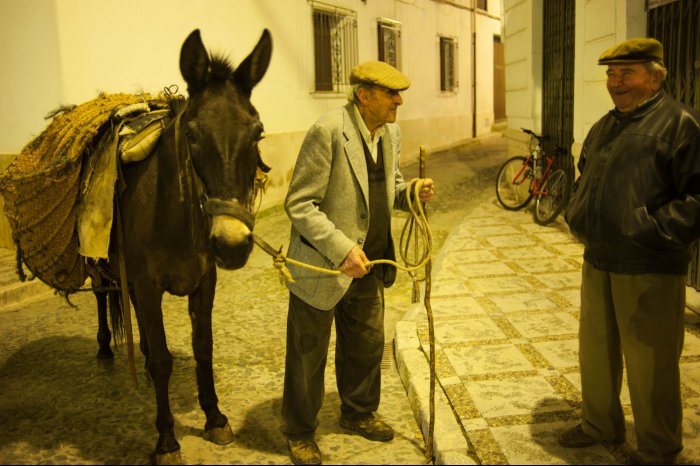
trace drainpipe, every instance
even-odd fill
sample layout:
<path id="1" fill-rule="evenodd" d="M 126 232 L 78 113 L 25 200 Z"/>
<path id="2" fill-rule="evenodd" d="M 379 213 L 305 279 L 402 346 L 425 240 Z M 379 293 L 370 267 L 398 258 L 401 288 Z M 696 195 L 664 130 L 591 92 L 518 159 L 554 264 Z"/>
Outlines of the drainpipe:
<path id="1" fill-rule="evenodd" d="M 477 114 L 476 98 L 477 94 L 476 89 L 477 63 L 476 52 L 477 48 L 476 43 L 476 0 L 472 0 L 472 13 L 471 18 L 472 28 L 472 130 L 473 138 L 476 138 L 477 134 L 476 116 Z"/>

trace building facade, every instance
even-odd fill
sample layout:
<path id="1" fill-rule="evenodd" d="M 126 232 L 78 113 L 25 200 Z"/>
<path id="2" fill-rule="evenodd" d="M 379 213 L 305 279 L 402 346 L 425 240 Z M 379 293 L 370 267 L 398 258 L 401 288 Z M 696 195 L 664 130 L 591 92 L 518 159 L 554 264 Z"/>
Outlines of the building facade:
<path id="1" fill-rule="evenodd" d="M 602 52 L 619 42 L 636 37 L 655 37 L 663 43 L 668 74 L 664 87 L 670 95 L 700 111 L 700 2 L 693 0 L 504 0 L 504 22 L 508 153 L 513 154 L 525 152 L 527 138 L 519 129 L 523 127 L 552 136 L 551 150 L 555 144 L 569 149 L 577 160 L 584 139 L 591 126 L 613 106 L 606 88 L 605 67 L 597 65 L 597 59 Z M 689 268 L 688 284 L 700 290 L 700 247 L 696 244 L 694 258 Z"/>
<path id="2" fill-rule="evenodd" d="M 699 71 L 695 63 L 700 55 L 700 5 L 693 0 L 506 0 L 503 5 L 507 108 L 509 153 L 523 152 L 526 139 L 519 128 L 524 127 L 553 136 L 557 144 L 567 147 L 577 157 L 586 134 L 594 122 L 613 107 L 605 86 L 605 69 L 597 64 L 597 58 L 603 51 L 617 43 L 633 37 L 655 37 L 664 43 L 669 77 L 666 88 L 670 94 L 696 108 L 700 108 Z"/>
<path id="3" fill-rule="evenodd" d="M 0 170 L 46 125 L 45 114 L 63 104 L 78 104 L 94 98 L 100 92 L 156 93 L 175 83 L 183 94 L 186 90 L 178 68 L 181 43 L 194 28 L 200 29 L 205 46 L 211 51 L 227 53 L 236 65 L 251 51 L 265 27 L 271 31 L 274 52 L 268 72 L 253 93 L 253 101 L 261 116 L 267 136 L 261 145 L 265 162 L 272 167 L 270 183 L 261 208 L 278 205 L 284 197 L 299 148 L 306 130 L 323 112 L 346 103 L 349 70 L 360 61 L 381 59 L 398 67 L 412 79 L 412 87 L 403 93 L 404 104 L 399 111 L 399 123 L 403 131 L 403 161 L 417 158 L 421 145 L 433 152 L 491 131 L 496 117 L 505 118 L 503 85 L 497 92 L 500 97 L 494 104 L 494 74 L 503 75 L 503 65 L 493 63 L 503 55 L 493 51 L 501 42 L 501 1 L 494 0 L 29 0 L 0 0 L 0 33 L 4 45 L 0 57 L 6 65 L 0 79 Z"/>

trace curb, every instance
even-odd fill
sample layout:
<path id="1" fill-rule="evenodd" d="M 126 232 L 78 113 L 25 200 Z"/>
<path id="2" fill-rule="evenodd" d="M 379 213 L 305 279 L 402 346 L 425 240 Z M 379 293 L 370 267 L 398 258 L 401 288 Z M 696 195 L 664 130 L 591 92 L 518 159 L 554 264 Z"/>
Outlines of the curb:
<path id="1" fill-rule="evenodd" d="M 417 334 L 417 328 L 415 320 L 417 313 L 425 310 L 422 304 L 413 304 L 406 313 L 401 321 L 396 324 L 395 349 L 397 367 L 415 416 L 425 439 L 427 440 L 430 420 L 430 369 L 427 356 L 422 350 Z M 457 421 L 445 394 L 436 377 L 435 392 L 435 416 L 433 442 L 433 453 L 436 465 L 473 465 L 477 464 L 467 453 L 469 448 L 461 427 Z"/>
<path id="2" fill-rule="evenodd" d="M 54 290 L 50 287 L 39 280 L 37 279 L 31 281 L 14 283 L 0 287 L 0 312 L 10 311 L 20 309 L 24 304 L 38 299 L 42 299 L 50 297 L 54 294 Z"/>

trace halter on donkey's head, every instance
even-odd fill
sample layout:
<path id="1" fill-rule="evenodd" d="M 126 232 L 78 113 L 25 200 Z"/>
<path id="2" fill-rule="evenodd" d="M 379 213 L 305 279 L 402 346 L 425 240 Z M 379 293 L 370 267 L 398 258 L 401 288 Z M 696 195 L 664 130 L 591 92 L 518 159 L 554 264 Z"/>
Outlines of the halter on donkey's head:
<path id="1" fill-rule="evenodd" d="M 212 220 L 212 235 L 230 236 L 232 218 L 247 227 L 226 240 L 232 243 L 248 242 L 254 225 L 254 204 L 264 185 L 270 168 L 262 161 L 257 145 L 263 136 L 263 127 L 255 110 L 249 100 L 252 90 L 266 72 L 271 54 L 271 41 L 269 32 L 265 30 L 254 50 L 234 71 L 226 59 L 219 57 L 210 59 L 201 41 L 198 31 L 194 31 L 185 41 L 180 58 L 181 72 L 187 83 L 190 97 L 174 121 L 176 146 L 180 181 L 180 197 L 183 202 L 186 190 L 193 199 L 198 199 L 198 205 Z M 224 92 L 227 98 L 214 98 Z"/>

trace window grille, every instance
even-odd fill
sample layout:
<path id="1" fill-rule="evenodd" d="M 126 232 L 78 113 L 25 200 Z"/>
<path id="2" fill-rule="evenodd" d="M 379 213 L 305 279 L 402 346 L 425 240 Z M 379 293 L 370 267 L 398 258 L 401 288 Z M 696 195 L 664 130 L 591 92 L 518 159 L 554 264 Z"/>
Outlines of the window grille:
<path id="1" fill-rule="evenodd" d="M 668 93 L 675 98 L 700 111 L 700 3 L 695 0 L 680 0 L 676 1 L 662 0 L 647 0 L 647 36 L 659 39 L 664 47 L 664 62 L 668 72 L 664 85 Z M 689 264 L 686 284 L 700 291 L 700 241 L 696 241 L 691 247 L 691 260 Z"/>
<path id="2" fill-rule="evenodd" d="M 700 111 L 700 3 L 695 0 L 681 0 L 673 2 L 657 0 L 653 2 L 649 0 L 647 18 L 647 36 L 660 40 L 664 49 L 664 61 L 668 74 L 664 84 L 667 92 L 675 98 Z"/>
<path id="3" fill-rule="evenodd" d="M 312 7 L 314 39 L 315 79 L 315 92 L 345 92 L 349 87 L 349 78 L 351 70 L 358 62 L 357 29 L 357 16 L 355 11 L 349 10 L 314 1 L 310 2 Z"/>
<path id="4" fill-rule="evenodd" d="M 386 19 L 380 18 L 378 21 L 378 57 L 380 61 L 383 61 L 401 70 L 401 23 Z"/>
<path id="5" fill-rule="evenodd" d="M 458 84 L 456 72 L 457 68 L 457 42 L 454 38 L 448 37 L 439 37 L 440 59 L 440 90 L 444 92 L 456 92 L 458 88 Z"/>

